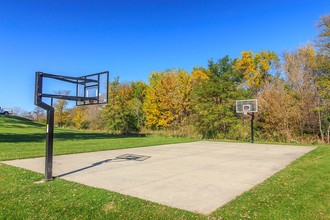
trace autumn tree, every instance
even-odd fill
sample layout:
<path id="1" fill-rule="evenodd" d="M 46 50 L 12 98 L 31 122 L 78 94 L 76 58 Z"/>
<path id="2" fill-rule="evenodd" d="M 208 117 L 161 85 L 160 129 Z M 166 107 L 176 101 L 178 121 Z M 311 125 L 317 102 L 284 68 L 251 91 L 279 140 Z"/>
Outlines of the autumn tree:
<path id="1" fill-rule="evenodd" d="M 279 61 L 278 57 L 275 52 L 269 51 L 262 51 L 255 54 L 251 51 L 242 51 L 242 57 L 237 60 L 234 65 L 236 70 L 241 71 L 246 82 L 247 87 L 251 89 L 255 97 L 264 84 L 270 80 L 272 75 L 272 71 L 276 70 L 279 65 Z"/>
<path id="2" fill-rule="evenodd" d="M 77 107 L 70 109 L 70 113 L 68 117 L 73 125 L 75 127 L 79 129 L 87 129 L 88 127 L 89 122 L 86 119 L 86 112 L 85 114 L 86 107 L 84 106 L 77 106 Z"/>
<path id="3" fill-rule="evenodd" d="M 316 42 L 316 46 L 319 48 L 321 53 L 330 54 L 330 15 L 324 15 L 326 16 L 321 16 L 320 20 L 317 25 L 319 33 L 315 41 Z"/>
<path id="4" fill-rule="evenodd" d="M 283 142 L 292 141 L 296 139 L 298 133 L 299 136 L 299 117 L 297 117 L 300 113 L 300 109 L 297 107 L 295 99 L 293 98 L 291 89 L 283 79 L 276 77 L 272 81 L 265 84 L 263 90 L 258 97 L 258 122 L 263 138 L 270 141 L 279 141 Z"/>
<path id="5" fill-rule="evenodd" d="M 55 124 L 60 127 L 63 127 L 67 121 L 68 112 L 67 108 L 67 104 L 68 104 L 67 100 L 61 99 L 60 99 L 55 102 L 54 107 L 55 110 L 54 117 Z M 69 91 L 65 90 L 66 91 L 58 91 L 54 93 L 57 95 L 62 95 L 66 96 L 69 95 Z"/>
<path id="6" fill-rule="evenodd" d="M 297 116 L 300 120 L 300 126 L 301 136 L 305 133 L 310 134 L 318 134 L 323 142 L 324 140 L 324 136 L 323 125 L 325 116 L 324 113 L 322 94 L 323 89 L 320 86 L 320 82 L 323 82 L 323 77 L 319 73 L 318 62 L 318 58 L 314 49 L 309 43 L 307 46 L 303 46 L 292 52 L 286 52 L 284 55 L 284 67 L 288 82 L 294 93 L 294 97 L 296 100 L 297 105 L 300 111 Z"/>
<path id="7" fill-rule="evenodd" d="M 317 49 L 317 74 L 318 78 L 317 83 L 320 99 L 322 103 L 320 110 L 323 111 L 324 119 L 324 123 L 322 123 L 325 128 L 327 137 L 327 142 L 330 143 L 330 14 L 323 16 L 322 15 L 318 24 L 318 35 L 315 41 Z"/>
<path id="8" fill-rule="evenodd" d="M 149 80 L 149 85 L 146 91 L 146 94 L 144 106 L 144 110 L 146 114 L 146 126 L 153 128 L 170 128 L 168 127 L 176 128 L 184 123 L 189 115 L 191 110 L 190 101 L 190 97 L 192 80 L 190 75 L 186 71 L 180 70 L 170 70 L 162 72 L 154 72 L 150 75 Z"/>
<path id="9" fill-rule="evenodd" d="M 316 73 L 314 77 L 314 81 L 316 90 L 317 102 L 317 109 L 314 109 L 318 112 L 319 128 L 321 138 L 322 142 L 325 135 L 327 137 L 326 140 L 330 144 L 330 58 L 329 54 L 317 52 L 315 64 L 316 68 Z"/>
<path id="10" fill-rule="evenodd" d="M 85 119 L 84 126 L 90 128 L 88 129 L 99 130 L 104 129 L 104 125 L 102 119 L 102 109 L 105 107 L 102 105 L 89 105 L 85 107 L 84 112 L 84 117 Z"/>
<path id="11" fill-rule="evenodd" d="M 198 83 L 199 82 L 200 82 L 206 79 L 209 79 L 209 77 L 207 73 L 207 70 L 205 68 L 201 67 L 194 67 L 192 73 L 191 73 L 193 81 Z"/>

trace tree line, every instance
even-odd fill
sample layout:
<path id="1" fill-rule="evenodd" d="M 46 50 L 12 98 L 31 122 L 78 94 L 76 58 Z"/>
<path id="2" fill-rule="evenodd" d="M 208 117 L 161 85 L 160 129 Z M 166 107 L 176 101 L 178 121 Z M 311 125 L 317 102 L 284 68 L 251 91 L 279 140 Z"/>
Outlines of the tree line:
<path id="1" fill-rule="evenodd" d="M 109 101 L 107 105 L 101 106 L 88 106 L 66 109 L 66 101 L 60 100 L 55 105 L 55 121 L 58 126 L 70 126 L 83 129 L 106 130 L 113 133 L 160 132 L 166 132 L 183 136 L 199 136 L 205 138 L 223 138 L 237 140 L 246 140 L 250 138 L 250 115 L 236 114 L 235 105 L 236 100 L 258 98 L 259 111 L 256 115 L 255 131 L 258 140 L 289 142 L 314 142 L 318 141 L 330 143 L 330 15 L 321 16 L 318 25 L 318 35 L 313 42 L 282 54 L 277 54 L 272 51 L 265 50 L 258 52 L 242 51 L 240 57 L 234 58 L 226 56 L 215 61 L 210 59 L 207 67 L 196 67 L 190 72 L 180 69 L 174 69 L 151 73 L 147 83 L 141 81 L 123 82 L 118 78 L 109 83 Z"/>

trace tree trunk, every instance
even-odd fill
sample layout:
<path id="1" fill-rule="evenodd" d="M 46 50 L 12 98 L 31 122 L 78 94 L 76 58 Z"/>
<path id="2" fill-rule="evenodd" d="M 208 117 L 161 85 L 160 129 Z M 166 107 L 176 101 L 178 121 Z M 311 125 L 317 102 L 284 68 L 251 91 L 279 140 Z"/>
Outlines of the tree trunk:
<path id="1" fill-rule="evenodd" d="M 327 130 L 327 142 L 329 145 L 330 142 L 330 122 Z"/>
<path id="2" fill-rule="evenodd" d="M 321 136 L 321 141 L 324 142 L 324 135 L 322 129 L 322 123 L 321 114 L 319 102 L 317 103 L 318 107 L 317 110 L 318 108 L 318 115 L 319 125 L 319 129 Z"/>

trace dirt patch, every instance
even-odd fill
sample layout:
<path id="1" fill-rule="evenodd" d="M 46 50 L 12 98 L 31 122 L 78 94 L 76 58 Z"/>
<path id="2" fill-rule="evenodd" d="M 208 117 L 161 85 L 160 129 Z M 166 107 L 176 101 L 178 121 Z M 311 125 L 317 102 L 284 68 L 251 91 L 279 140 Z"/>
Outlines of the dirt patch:
<path id="1" fill-rule="evenodd" d="M 106 213 L 112 211 L 116 209 L 116 207 L 113 203 L 110 203 L 106 204 L 103 208 L 103 209 Z"/>

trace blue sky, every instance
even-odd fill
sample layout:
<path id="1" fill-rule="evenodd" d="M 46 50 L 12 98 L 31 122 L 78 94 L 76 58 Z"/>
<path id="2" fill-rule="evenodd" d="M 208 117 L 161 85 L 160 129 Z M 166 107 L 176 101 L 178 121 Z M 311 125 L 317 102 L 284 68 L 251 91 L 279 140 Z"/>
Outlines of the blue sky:
<path id="1" fill-rule="evenodd" d="M 251 50 L 255 52 L 262 50 L 272 50 L 278 53 L 312 42 L 317 33 L 316 24 L 320 16 L 330 12 L 330 0 L 253 0 L 249 1 L 167 0 L 142 0 L 104 1 L 48 0 L 38 1 L 0 0 L 0 105 L 8 108 L 19 107 L 28 111 L 33 111 L 34 75 L 36 71 L 73 76 L 77 76 L 109 70 L 112 79 L 118 75 L 122 81 L 142 80 L 147 82 L 150 72 L 174 68 L 180 68 L 191 71 L 194 66 L 206 66 L 209 59 L 219 59 L 227 54 L 232 58 L 239 57 L 242 50 Z M 54 84 L 53 92 L 61 89 Z"/>

